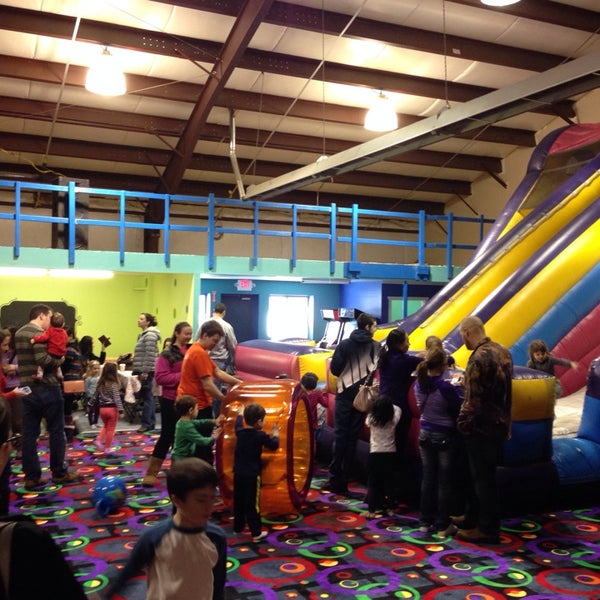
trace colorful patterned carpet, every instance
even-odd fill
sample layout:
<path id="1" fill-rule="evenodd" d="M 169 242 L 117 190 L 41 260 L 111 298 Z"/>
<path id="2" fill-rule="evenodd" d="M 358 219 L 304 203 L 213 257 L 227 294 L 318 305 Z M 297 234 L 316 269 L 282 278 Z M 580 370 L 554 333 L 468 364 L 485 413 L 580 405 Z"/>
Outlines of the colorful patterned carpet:
<path id="1" fill-rule="evenodd" d="M 365 508 L 362 487 L 353 487 L 355 499 L 320 492 L 326 471 L 318 470 L 306 505 L 299 514 L 265 520 L 271 534 L 259 543 L 252 543 L 249 534 L 233 534 L 229 509 L 218 505 L 213 518 L 228 534 L 229 558 L 226 598 L 238 600 L 286 600 L 302 598 L 313 600 L 377 599 L 442 600 L 488 600 L 505 599 L 554 600 L 564 598 L 600 599 L 600 511 L 597 507 L 558 511 L 504 519 L 500 546 L 479 547 L 450 538 L 443 540 L 432 534 L 419 533 L 416 512 L 401 508 L 395 516 L 368 520 L 361 515 Z M 120 431 L 116 439 L 118 450 L 110 457 L 100 457 L 91 443 L 93 437 L 79 436 L 69 447 L 68 460 L 86 478 L 83 484 L 66 487 L 50 485 L 35 493 L 25 491 L 19 462 L 13 465 L 11 513 L 26 512 L 48 529 L 62 548 L 89 595 L 103 591 L 115 569 L 124 563 L 140 531 L 171 515 L 163 474 L 158 488 L 146 489 L 138 485 L 157 436 Z M 95 481 L 103 475 L 117 474 L 127 486 L 127 503 L 117 512 L 101 519 L 93 506 L 92 495 Z M 142 576 L 130 584 L 122 598 L 137 600 L 145 599 L 145 582 Z M 48 467 L 47 440 L 41 439 L 40 449 L 42 464 Z"/>

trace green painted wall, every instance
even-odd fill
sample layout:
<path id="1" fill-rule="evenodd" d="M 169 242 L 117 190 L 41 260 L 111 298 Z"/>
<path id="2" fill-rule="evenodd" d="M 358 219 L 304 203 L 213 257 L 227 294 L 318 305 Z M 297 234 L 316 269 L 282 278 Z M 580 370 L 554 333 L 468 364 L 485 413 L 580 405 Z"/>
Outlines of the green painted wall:
<path id="1" fill-rule="evenodd" d="M 63 301 L 75 307 L 77 317 L 76 336 L 91 335 L 95 339 L 103 333 L 111 338 L 112 344 L 106 353 L 111 358 L 123 353 L 133 352 L 138 334 L 137 319 L 141 312 L 149 312 L 156 315 L 163 339 L 170 336 L 177 321 L 191 319 L 192 294 L 194 276 L 189 274 L 134 274 L 116 273 L 112 280 L 78 280 L 43 277 L 37 279 L 5 276 L 0 277 L 0 305 L 5 305 L 14 300 L 37 301 Z M 94 351 L 99 352 L 100 347 L 96 341 Z"/>

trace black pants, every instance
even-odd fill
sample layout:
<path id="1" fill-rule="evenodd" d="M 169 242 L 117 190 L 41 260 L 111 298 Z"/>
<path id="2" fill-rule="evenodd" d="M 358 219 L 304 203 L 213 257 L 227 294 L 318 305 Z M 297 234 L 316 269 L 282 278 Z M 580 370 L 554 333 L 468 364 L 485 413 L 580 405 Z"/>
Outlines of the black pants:
<path id="1" fill-rule="evenodd" d="M 242 532 L 247 522 L 252 536 L 255 537 L 261 533 L 262 525 L 259 509 L 260 476 L 246 476 L 234 474 L 233 504 L 234 514 L 234 531 L 238 533 Z"/>
<path id="2" fill-rule="evenodd" d="M 161 413 L 161 431 L 152 453 L 153 457 L 159 458 L 164 460 L 172 446 L 174 441 L 176 423 L 178 418 L 175 409 L 175 404 L 174 400 L 168 399 L 161 396 L 159 399 L 159 404 Z"/>
<path id="3" fill-rule="evenodd" d="M 329 466 L 330 478 L 330 485 L 333 492 L 337 489 L 343 491 L 349 482 L 354 465 L 358 438 L 364 422 L 364 414 L 354 409 L 352 402 L 358 389 L 357 385 L 337 394 L 335 404 L 334 444 L 332 461 Z"/>
<path id="4" fill-rule="evenodd" d="M 9 511 L 10 489 L 9 481 L 11 472 L 11 462 L 10 457 L 4 469 L 0 475 L 0 516 L 8 515 Z"/>
<path id="5" fill-rule="evenodd" d="M 498 535 L 500 528 L 500 521 L 498 499 L 496 484 L 496 467 L 500 464 L 502 453 L 503 442 L 480 434 L 464 435 L 464 442 L 469 464 L 470 484 L 467 489 L 466 523 L 471 527 L 477 527 L 484 533 L 488 535 Z"/>
<path id="6" fill-rule="evenodd" d="M 394 485 L 396 465 L 396 456 L 394 452 L 370 452 L 368 459 L 368 510 L 373 513 L 381 509 L 390 509 L 395 507 L 394 490 Z"/>

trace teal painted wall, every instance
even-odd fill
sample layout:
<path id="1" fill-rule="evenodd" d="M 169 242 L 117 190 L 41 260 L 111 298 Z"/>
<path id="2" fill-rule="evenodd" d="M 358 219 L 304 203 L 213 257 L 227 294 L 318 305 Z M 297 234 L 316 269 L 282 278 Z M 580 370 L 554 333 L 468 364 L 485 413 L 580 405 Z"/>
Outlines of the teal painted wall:
<path id="1" fill-rule="evenodd" d="M 220 302 L 221 293 L 234 294 L 238 293 L 251 294 L 257 294 L 259 298 L 259 338 L 267 339 L 266 326 L 266 316 L 268 305 L 268 298 L 270 294 L 296 295 L 312 295 L 314 299 L 314 339 L 318 340 L 324 335 L 325 323 L 321 317 L 320 310 L 324 308 L 336 308 L 340 306 L 340 288 L 346 287 L 341 284 L 312 284 L 301 282 L 253 280 L 253 292 L 238 292 L 235 285 L 239 278 L 229 280 L 223 279 L 202 279 L 200 286 L 200 293 L 209 294 L 216 291 L 216 302 Z"/>

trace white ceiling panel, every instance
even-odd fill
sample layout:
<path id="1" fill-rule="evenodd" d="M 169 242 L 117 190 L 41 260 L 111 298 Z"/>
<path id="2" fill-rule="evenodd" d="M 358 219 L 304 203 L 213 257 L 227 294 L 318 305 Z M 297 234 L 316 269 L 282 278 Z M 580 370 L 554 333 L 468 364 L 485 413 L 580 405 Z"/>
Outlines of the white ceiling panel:
<path id="1" fill-rule="evenodd" d="M 135 183 L 154 190 L 163 185 L 153 165 L 134 163 L 147 150 L 160 149 L 170 153 L 171 162 L 186 164 L 180 185 L 189 184 L 200 193 L 229 193 L 235 180 L 232 170 L 222 171 L 229 155 L 230 107 L 235 111 L 237 131 L 236 155 L 240 161 L 258 160 L 244 176 L 245 185 L 268 180 L 272 162 L 293 171 L 316 160 L 324 148 L 328 155 L 349 147 L 359 155 L 365 144 L 382 135 L 362 128 L 366 112 L 382 89 L 390 99 L 403 128 L 424 118 L 443 114 L 447 103 L 458 112 L 481 90 L 506 89 L 551 68 L 539 53 L 555 55 L 558 63 L 600 52 L 600 20 L 597 0 L 563 0 L 560 26 L 545 16 L 545 0 L 526 0 L 501 10 L 450 0 L 298 0 L 293 2 L 298 21 L 275 19 L 271 11 L 255 28 L 244 51 L 218 93 L 209 74 L 237 19 L 220 0 L 203 0 L 201 10 L 161 0 L 7 0 L 0 5 L 0 10 L 12 10 L 10 25 L 0 23 L 0 146 L 8 153 L 2 160 L 35 179 L 40 174 L 31 163 L 46 161 L 56 172 L 86 173 L 102 187 L 110 187 L 110 174 L 139 176 Z M 300 201 L 320 193 L 344 195 L 339 202 L 383 205 L 401 200 L 417 209 L 429 202 L 444 202 L 471 194 L 469 183 L 502 171 L 502 160 L 520 147 L 531 148 L 540 131 L 578 120 L 577 103 L 600 87 L 592 77 L 585 90 L 561 90 L 560 103 L 502 120 L 495 113 L 484 118 L 474 140 L 453 131 L 454 137 L 420 143 L 390 160 L 375 162 L 354 173 L 352 185 L 340 174 L 297 190 Z M 107 44 L 128 77 L 128 95 L 114 98 L 94 95 L 83 88 L 85 70 Z M 96 22 L 96 39 L 70 41 L 53 35 L 55 19 L 65 32 L 78 27 L 86 28 L 88 19 Z M 19 149 L 18 133 L 34 137 L 35 147 L 50 147 L 49 157 Z M 323 34 L 324 11 L 336 14 L 340 30 Z M 80 142 L 82 157 L 92 141 L 99 144 L 96 158 L 73 157 Z M 23 30 L 13 24 L 19 8 L 38 12 L 34 19 L 22 14 Z M 190 168 L 191 154 L 176 147 L 195 148 L 194 164 L 216 165 L 214 170 Z M 120 145 L 119 160 L 102 150 L 104 144 Z M 588 11 L 586 29 L 573 9 Z M 539 7 L 536 20 L 523 15 L 526 8 Z M 422 35 L 409 34 L 396 26 L 423 31 Z M 415 178 L 413 189 L 404 189 L 406 178 Z M 194 61 L 180 54 L 187 44 Z M 150 127 L 160 127 L 161 136 L 150 133 Z M 325 58 L 324 76 L 316 67 Z M 222 76 L 218 65 L 212 76 Z M 183 127 L 194 113 L 196 120 Z"/>

